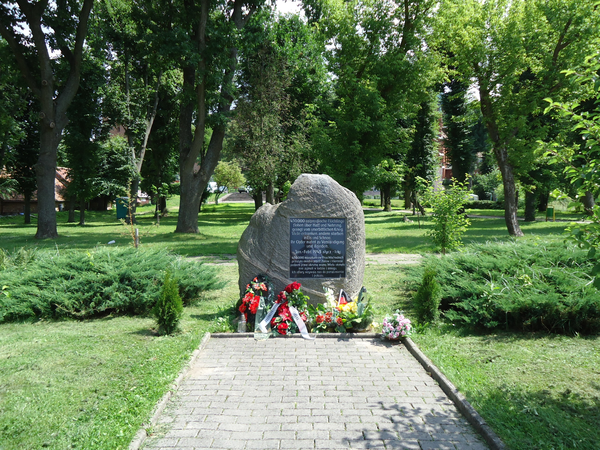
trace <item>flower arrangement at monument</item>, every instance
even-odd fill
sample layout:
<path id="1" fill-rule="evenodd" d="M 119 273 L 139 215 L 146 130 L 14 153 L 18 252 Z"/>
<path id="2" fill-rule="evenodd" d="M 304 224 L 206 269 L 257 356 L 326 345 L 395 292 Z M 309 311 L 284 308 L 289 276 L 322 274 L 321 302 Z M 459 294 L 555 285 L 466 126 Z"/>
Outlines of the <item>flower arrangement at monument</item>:
<path id="1" fill-rule="evenodd" d="M 311 307 L 310 311 L 313 318 L 313 331 L 320 332 L 338 332 L 343 333 L 361 331 L 367 329 L 371 324 L 373 320 L 373 314 L 371 306 L 367 296 L 366 290 L 363 286 L 357 299 L 350 302 L 342 291 L 338 301 L 336 301 L 332 290 L 327 288 L 325 292 L 326 298 L 326 302 L 315 307 Z"/>
<path id="2" fill-rule="evenodd" d="M 259 307 L 261 298 L 263 299 L 266 308 L 270 308 L 274 304 L 273 297 L 274 297 L 272 285 L 268 277 L 260 274 L 247 284 L 245 294 L 242 298 L 238 309 L 244 316 L 247 323 L 254 324 L 255 315 Z"/>
<path id="3" fill-rule="evenodd" d="M 301 289 L 301 284 L 297 282 L 293 282 L 287 286 L 279 294 L 276 302 L 280 304 L 271 320 L 271 324 L 273 335 L 288 335 L 300 331 L 297 322 L 294 318 L 294 314 L 298 314 L 299 318 L 303 323 L 307 323 L 309 319 L 307 308 L 307 301 L 310 298 L 304 294 Z"/>
<path id="4" fill-rule="evenodd" d="M 398 340 L 402 338 L 410 335 L 412 331 L 411 321 L 405 317 L 397 311 L 392 317 L 386 316 L 383 322 L 382 331 L 382 337 L 391 340 Z"/>

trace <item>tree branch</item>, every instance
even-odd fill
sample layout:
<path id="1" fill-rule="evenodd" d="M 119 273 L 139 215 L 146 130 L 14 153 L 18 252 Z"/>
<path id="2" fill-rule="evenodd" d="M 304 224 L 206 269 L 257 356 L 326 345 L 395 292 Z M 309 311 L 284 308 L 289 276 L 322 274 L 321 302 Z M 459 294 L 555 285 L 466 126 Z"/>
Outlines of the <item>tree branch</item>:
<path id="1" fill-rule="evenodd" d="M 58 96 L 56 101 L 57 114 L 64 114 L 74 97 L 79 86 L 82 59 L 83 47 L 87 31 L 87 26 L 90 13 L 93 6 L 94 0 L 85 0 L 79 15 L 79 20 L 77 28 L 76 37 L 73 53 L 73 62 L 71 62 L 69 76 L 62 91 Z"/>
<path id="2" fill-rule="evenodd" d="M 40 94 L 41 94 L 39 86 L 35 79 L 24 55 L 24 46 L 19 41 L 14 33 L 14 30 L 10 29 L 5 26 L 0 26 L 0 34 L 7 42 L 16 60 L 18 66 L 22 75 L 35 96 L 39 98 Z"/>
<path id="3" fill-rule="evenodd" d="M 557 43 L 554 50 L 552 60 L 553 65 L 556 65 L 560 52 L 565 48 L 572 42 L 564 40 L 568 31 L 572 24 L 572 16 L 567 21 L 560 35 Z"/>

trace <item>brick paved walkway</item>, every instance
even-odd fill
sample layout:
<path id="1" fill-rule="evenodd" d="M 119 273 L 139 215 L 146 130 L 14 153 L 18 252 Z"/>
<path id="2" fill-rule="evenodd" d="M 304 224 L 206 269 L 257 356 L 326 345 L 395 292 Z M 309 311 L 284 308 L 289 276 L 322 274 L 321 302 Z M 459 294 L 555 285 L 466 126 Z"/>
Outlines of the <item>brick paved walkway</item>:
<path id="1" fill-rule="evenodd" d="M 202 351 L 184 380 L 162 414 L 152 436 L 145 443 L 145 450 L 182 449 L 186 450 L 215 449 L 483 449 L 488 448 L 424 369 L 402 345 L 392 345 L 377 339 L 354 338 L 350 339 L 320 338 L 310 341 L 294 338 L 257 341 L 251 338 L 218 338 L 212 337 Z"/>

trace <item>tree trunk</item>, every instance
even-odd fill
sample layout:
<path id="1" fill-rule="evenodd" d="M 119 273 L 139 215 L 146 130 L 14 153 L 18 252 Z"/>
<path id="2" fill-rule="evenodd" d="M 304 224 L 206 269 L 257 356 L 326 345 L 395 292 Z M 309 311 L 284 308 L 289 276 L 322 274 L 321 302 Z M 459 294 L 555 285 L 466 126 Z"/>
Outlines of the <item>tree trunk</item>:
<path id="1" fill-rule="evenodd" d="M 37 184 L 37 197 L 38 203 L 37 207 L 38 221 L 37 232 L 35 236 L 36 239 L 53 239 L 58 237 L 55 204 L 55 185 L 57 152 L 57 148 L 60 141 L 61 130 L 56 130 L 57 127 L 53 121 L 49 124 L 42 121 L 41 127 L 40 146 L 40 152 L 37 163 L 35 165 Z"/>
<path id="2" fill-rule="evenodd" d="M 491 95 L 483 80 L 479 78 L 480 107 L 490 139 L 493 145 L 493 149 L 502 177 L 505 200 L 505 220 L 508 232 L 511 236 L 520 237 L 524 236 L 517 219 L 518 205 L 516 198 L 516 187 L 512 165 L 510 164 L 509 159 L 508 150 L 505 142 L 501 142 L 498 126 L 494 113 L 491 99 Z"/>
<path id="3" fill-rule="evenodd" d="M 539 194 L 538 203 L 538 211 L 541 212 L 546 212 L 548 206 L 549 198 L 549 192 L 542 192 L 544 193 Z"/>
<path id="4" fill-rule="evenodd" d="M 76 200 L 74 196 L 71 196 L 69 200 L 69 204 L 68 223 L 74 223 L 75 221 L 75 202 Z"/>
<path id="5" fill-rule="evenodd" d="M 167 206 L 166 200 L 167 200 L 165 196 L 159 196 L 158 199 L 159 210 L 161 215 L 165 213 Z"/>
<path id="6" fill-rule="evenodd" d="M 130 186 L 129 200 L 131 215 L 134 219 L 136 214 L 138 199 L 138 192 L 140 183 L 139 172 L 133 179 Z"/>
<path id="7" fill-rule="evenodd" d="M 581 197 L 581 201 L 584 207 L 585 213 L 589 216 L 593 215 L 593 209 L 595 205 L 595 202 L 594 197 L 592 192 L 588 191 L 586 191 L 585 196 Z"/>
<path id="8" fill-rule="evenodd" d="M 271 204 L 273 205 L 275 204 L 274 195 L 274 186 L 273 182 L 269 182 L 268 186 L 267 184 L 266 195 L 266 202 Z"/>
<path id="9" fill-rule="evenodd" d="M 81 226 L 85 225 L 85 215 L 86 203 L 84 198 L 80 198 L 79 201 L 80 212 L 79 215 L 79 225 Z"/>
<path id="10" fill-rule="evenodd" d="M 391 203 L 391 186 L 387 185 L 386 185 L 381 188 L 381 193 L 383 198 L 383 196 L 385 197 L 384 202 L 384 211 L 389 212 L 393 211 L 392 210 Z"/>
<path id="11" fill-rule="evenodd" d="M 252 196 L 254 200 L 255 210 L 258 210 L 263 204 L 262 196 L 262 192 L 260 191 L 255 191 L 252 195 Z"/>
<path id="12" fill-rule="evenodd" d="M 24 224 L 30 224 L 31 222 L 31 194 L 27 193 L 25 194 L 24 195 Z"/>
<path id="13" fill-rule="evenodd" d="M 520 237 L 524 236 L 524 234 L 519 226 L 517 217 L 518 209 L 516 186 L 512 167 L 508 161 L 508 155 L 506 149 L 500 148 L 497 153 L 498 165 L 502 175 L 505 201 L 505 221 L 508 232 L 511 236 Z"/>
<path id="14" fill-rule="evenodd" d="M 535 222 L 535 207 L 537 196 L 535 192 L 531 191 L 526 191 L 525 202 L 525 222 Z"/>
<path id="15" fill-rule="evenodd" d="M 409 187 L 405 187 L 404 194 L 404 209 L 409 210 L 412 208 L 412 204 L 411 200 L 412 196 L 412 191 Z"/>

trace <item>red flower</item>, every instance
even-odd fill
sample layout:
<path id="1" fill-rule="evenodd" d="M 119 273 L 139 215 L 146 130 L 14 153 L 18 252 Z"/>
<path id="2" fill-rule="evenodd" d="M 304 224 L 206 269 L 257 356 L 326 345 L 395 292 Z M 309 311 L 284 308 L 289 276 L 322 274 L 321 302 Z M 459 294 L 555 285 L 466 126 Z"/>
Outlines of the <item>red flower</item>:
<path id="1" fill-rule="evenodd" d="M 327 312 L 325 315 L 325 322 L 327 323 L 331 323 L 332 321 L 332 314 L 331 312 Z"/>
<path id="2" fill-rule="evenodd" d="M 286 293 L 283 291 L 278 294 L 277 303 L 285 302 L 287 297 L 286 298 Z"/>
<path id="3" fill-rule="evenodd" d="M 304 311 L 300 313 L 300 315 L 301 319 L 305 322 L 307 322 L 308 318 L 306 313 Z"/>
<path id="4" fill-rule="evenodd" d="M 287 293 L 291 293 L 295 290 L 299 290 L 301 286 L 301 284 L 297 282 L 293 282 L 286 287 L 285 290 Z"/>
<path id="5" fill-rule="evenodd" d="M 322 315 L 317 315 L 316 318 L 316 322 L 317 324 L 321 324 L 325 319 L 326 318 Z"/>
<path id="6" fill-rule="evenodd" d="M 245 312 L 247 307 L 246 304 L 247 303 L 242 303 L 239 308 L 239 311 L 243 313 L 244 312 Z"/>
<path id="7" fill-rule="evenodd" d="M 343 326 L 343 321 L 341 317 L 338 317 L 336 320 L 337 324 L 341 326 L 342 324 Z"/>
<path id="8" fill-rule="evenodd" d="M 250 311 L 252 314 L 256 314 L 256 312 L 259 306 L 261 296 L 254 296 L 254 297 L 251 303 L 250 304 Z"/>
<path id="9" fill-rule="evenodd" d="M 277 327 L 279 333 L 283 335 L 287 334 L 288 324 L 284 322 L 281 322 Z"/>
<path id="10" fill-rule="evenodd" d="M 248 292 L 245 296 L 243 300 L 243 301 L 247 303 L 252 301 L 254 297 L 254 294 L 252 292 Z"/>

